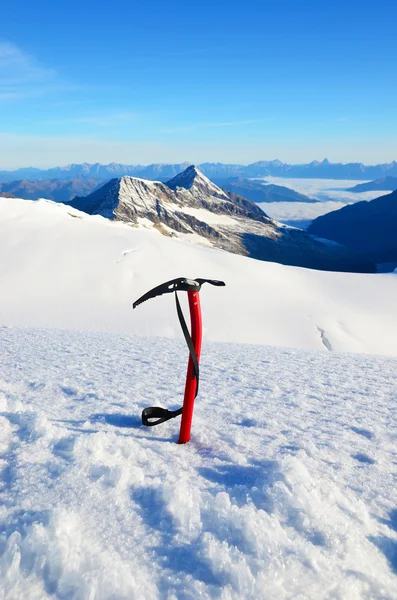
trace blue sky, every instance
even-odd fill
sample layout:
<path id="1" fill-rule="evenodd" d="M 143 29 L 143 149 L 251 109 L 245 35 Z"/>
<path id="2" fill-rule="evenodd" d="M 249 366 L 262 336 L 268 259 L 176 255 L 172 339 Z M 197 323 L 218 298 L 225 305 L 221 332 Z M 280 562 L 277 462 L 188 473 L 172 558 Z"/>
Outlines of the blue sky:
<path id="1" fill-rule="evenodd" d="M 335 0 L 329 3 L 302 1 L 226 3 L 222 2 L 103 2 L 89 3 L 40 0 L 5 1 L 1 8 L 0 69 L 0 169 L 31 165 L 46 166 L 86 161 L 138 163 L 191 161 L 249 162 L 278 158 L 292 163 L 327 158 L 334 161 L 386 162 L 397 158 L 397 44 L 395 40 L 396 4 L 391 2 L 364 3 Z"/>

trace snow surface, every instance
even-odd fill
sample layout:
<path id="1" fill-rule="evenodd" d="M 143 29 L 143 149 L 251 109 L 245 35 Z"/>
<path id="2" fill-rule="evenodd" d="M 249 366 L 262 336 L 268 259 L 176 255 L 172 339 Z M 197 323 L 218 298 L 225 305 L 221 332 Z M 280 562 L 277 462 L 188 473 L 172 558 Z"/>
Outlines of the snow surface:
<path id="1" fill-rule="evenodd" d="M 179 207 L 179 205 L 176 209 L 177 212 L 182 212 L 189 215 L 193 216 L 199 220 L 211 225 L 213 224 L 236 225 L 236 219 L 226 215 L 214 213 L 205 209 L 200 208 L 186 207 Z"/>
<path id="2" fill-rule="evenodd" d="M 153 184 L 162 184 L 164 183 L 156 180 L 150 180 L 142 178 L 131 176 L 123 176 L 122 179 L 125 177 L 127 177 L 130 179 L 132 179 L 148 185 Z"/>
<path id="3" fill-rule="evenodd" d="M 191 443 L 177 446 L 178 419 L 148 430 L 140 425 L 140 411 L 147 405 L 179 406 L 182 398 L 187 350 L 181 341 L 110 334 L 1 328 L 0 333 L 0 415 L 1 475 L 0 598 L 38 600 L 50 598 L 74 600 L 239 599 L 392 599 L 397 597 L 397 490 L 396 359 L 265 347 L 204 342 L 199 395 L 196 404 Z"/>
<path id="4" fill-rule="evenodd" d="M 259 261 L 163 236 L 156 231 L 109 221 L 99 216 L 89 216 L 64 205 L 46 201 L 28 201 L 0 198 L 0 325 L 122 332 L 144 335 L 179 336 L 180 330 L 171 294 L 144 304 L 134 312 L 131 303 L 158 283 L 181 276 L 223 279 L 228 286 L 222 289 L 205 286 L 202 292 L 204 334 L 207 339 L 230 342 L 242 342 L 312 349 L 397 355 L 397 278 L 395 274 L 355 274 L 322 272 Z"/>

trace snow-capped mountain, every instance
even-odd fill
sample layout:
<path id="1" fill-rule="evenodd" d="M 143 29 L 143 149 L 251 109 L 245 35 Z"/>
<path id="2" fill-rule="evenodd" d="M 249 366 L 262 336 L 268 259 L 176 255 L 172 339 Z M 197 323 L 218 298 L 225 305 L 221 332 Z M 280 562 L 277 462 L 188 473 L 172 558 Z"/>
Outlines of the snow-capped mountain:
<path id="1" fill-rule="evenodd" d="M 315 238 L 298 229 L 290 228 L 270 219 L 256 204 L 242 197 L 222 189 L 209 180 L 196 166 L 192 165 L 165 184 L 126 176 L 109 182 L 85 198 L 77 198 L 70 204 L 79 210 L 136 225 L 143 224 L 157 228 L 167 236 L 194 235 L 197 241 L 235 253 L 263 260 L 268 260 L 285 264 L 329 270 L 368 272 L 374 271 L 374 266 L 369 262 L 357 258 L 344 247 Z"/>
<path id="2" fill-rule="evenodd" d="M 229 199 L 228 195 L 220 188 L 209 180 L 201 171 L 201 170 L 194 165 L 191 165 L 181 173 L 177 174 L 174 178 L 166 182 L 167 187 L 175 191 L 179 188 L 196 191 L 198 190 L 203 194 L 210 196 L 220 197 L 224 199 Z"/>

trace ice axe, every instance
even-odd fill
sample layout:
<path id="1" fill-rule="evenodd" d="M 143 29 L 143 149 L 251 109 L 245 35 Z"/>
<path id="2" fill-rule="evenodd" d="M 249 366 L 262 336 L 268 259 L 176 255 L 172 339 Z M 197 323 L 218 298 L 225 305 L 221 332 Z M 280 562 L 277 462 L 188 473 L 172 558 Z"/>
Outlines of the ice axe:
<path id="1" fill-rule="evenodd" d="M 203 284 L 208 283 L 215 286 L 226 286 L 223 281 L 199 278 L 195 279 L 177 278 L 164 283 L 150 290 L 133 303 L 133 308 L 150 299 L 168 293 L 175 292 L 176 307 L 179 320 L 190 353 L 188 362 L 183 407 L 174 411 L 158 407 L 150 407 L 143 410 L 142 415 L 142 423 L 146 426 L 154 426 L 173 418 L 182 415 L 179 439 L 178 443 L 185 443 L 189 441 L 194 407 L 194 401 L 198 393 L 199 381 L 199 366 L 202 337 L 202 319 L 199 293 Z M 178 291 L 187 291 L 191 323 L 191 335 L 186 324 L 177 294 Z"/>

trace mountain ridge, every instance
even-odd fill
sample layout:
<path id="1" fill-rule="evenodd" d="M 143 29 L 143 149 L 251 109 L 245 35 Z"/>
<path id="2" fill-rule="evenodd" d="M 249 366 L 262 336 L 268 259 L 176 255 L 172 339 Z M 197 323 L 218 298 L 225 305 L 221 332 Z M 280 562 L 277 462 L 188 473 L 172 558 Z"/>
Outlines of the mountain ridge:
<path id="1" fill-rule="evenodd" d="M 102 183 L 96 179 L 44 179 L 34 181 L 22 180 L 0 183 L 0 196 L 6 197 L 8 193 L 14 195 L 12 196 L 30 200 L 36 200 L 40 198 L 44 198 L 58 202 L 68 202 L 78 195 L 89 194 Z"/>
<path id="2" fill-rule="evenodd" d="M 199 166 L 203 174 L 211 178 L 240 177 L 257 177 L 274 176 L 290 178 L 316 178 L 373 180 L 387 176 L 397 176 L 397 161 L 375 165 L 365 165 L 361 163 L 332 163 L 326 159 L 302 164 L 288 164 L 276 159 L 269 161 L 258 161 L 248 165 L 221 163 L 201 163 Z M 105 165 L 94 163 L 71 164 L 64 167 L 56 167 L 48 169 L 40 169 L 31 167 L 18 169 L 13 171 L 0 170 L 0 182 L 6 182 L 24 179 L 32 180 L 49 179 L 87 179 L 91 178 L 100 179 L 109 179 L 113 177 L 126 175 L 152 179 L 168 180 L 187 168 L 190 163 L 154 163 L 150 165 L 129 165 L 115 162 Z"/>
<path id="3" fill-rule="evenodd" d="M 346 190 L 352 192 L 356 193 L 360 193 L 370 191 L 393 191 L 397 190 L 397 177 L 386 176 L 372 181 L 357 185 Z"/>
<path id="4" fill-rule="evenodd" d="M 307 231 L 313 235 L 317 235 L 344 245 L 356 253 L 376 262 L 392 262 L 397 261 L 397 191 L 390 193 L 370 201 L 361 201 L 319 217 L 312 222 Z"/>

